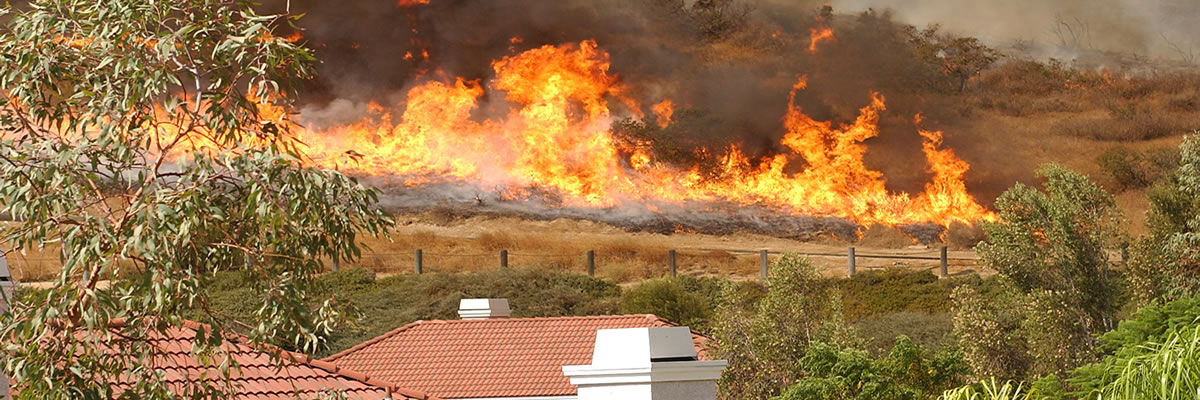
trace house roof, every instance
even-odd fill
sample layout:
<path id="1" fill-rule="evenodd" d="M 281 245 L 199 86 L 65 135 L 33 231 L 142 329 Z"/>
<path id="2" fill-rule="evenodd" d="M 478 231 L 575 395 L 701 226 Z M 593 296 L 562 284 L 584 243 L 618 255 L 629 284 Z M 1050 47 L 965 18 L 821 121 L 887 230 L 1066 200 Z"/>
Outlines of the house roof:
<path id="1" fill-rule="evenodd" d="M 468 320 L 419 321 L 406 325 L 325 359 L 339 366 L 350 368 L 409 387 L 417 388 L 442 398 L 477 398 L 576 395 L 576 388 L 562 372 L 561 366 L 590 364 L 597 330 L 610 329 L 678 326 L 671 322 L 653 315 L 604 316 L 539 318 L 503 318 Z M 706 359 L 703 348 L 707 338 L 693 331 L 693 340 L 701 359 Z"/>
<path id="2" fill-rule="evenodd" d="M 231 383 L 237 399 L 253 400 L 300 399 L 313 399 L 328 391 L 340 391 L 350 398 L 367 400 L 384 399 L 437 400 L 421 392 L 402 388 L 387 381 L 339 367 L 327 362 L 312 359 L 307 355 L 289 352 L 273 347 L 252 346 L 245 337 L 231 335 L 220 346 L 219 353 L 232 356 L 240 368 L 231 372 Z M 158 352 L 153 358 L 154 367 L 164 373 L 165 383 L 172 388 L 211 380 L 220 373 L 208 364 L 201 363 L 191 351 L 198 330 L 208 330 L 206 325 L 186 320 L 182 328 L 170 328 L 164 333 L 152 333 L 148 341 Z M 109 327 L 115 331 L 125 323 L 116 319 Z M 275 352 L 279 359 L 273 359 L 269 352 Z"/>

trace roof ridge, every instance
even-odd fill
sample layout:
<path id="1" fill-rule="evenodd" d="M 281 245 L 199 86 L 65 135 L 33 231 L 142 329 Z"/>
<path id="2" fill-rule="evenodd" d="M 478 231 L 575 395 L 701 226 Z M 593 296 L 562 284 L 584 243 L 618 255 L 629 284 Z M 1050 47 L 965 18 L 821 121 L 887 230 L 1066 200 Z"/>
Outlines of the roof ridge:
<path id="1" fill-rule="evenodd" d="M 406 324 L 344 350 L 324 358 L 321 360 L 332 362 L 347 356 L 374 344 L 387 339 L 422 324 L 446 324 L 492 322 L 539 320 L 571 320 L 594 319 L 610 319 L 643 317 L 670 322 L 653 314 L 616 314 L 611 315 L 564 316 L 550 317 L 495 318 L 481 319 L 433 320 L 419 320 Z"/>
<path id="2" fill-rule="evenodd" d="M 470 323 L 493 322 L 520 321 L 543 320 L 578 320 L 601 319 L 645 318 L 662 318 L 649 314 L 616 314 L 612 315 L 597 315 L 575 316 L 536 317 L 504 318 L 459 319 L 457 320 L 438 320 L 424 321 L 427 322 L 454 323 Z"/>
<path id="3" fill-rule="evenodd" d="M 392 337 L 416 326 L 431 321 L 418 320 L 413 322 L 406 324 L 380 335 L 360 343 L 347 349 L 334 354 L 323 359 L 322 360 L 330 362 L 334 362 L 339 359 L 381 341 Z"/>

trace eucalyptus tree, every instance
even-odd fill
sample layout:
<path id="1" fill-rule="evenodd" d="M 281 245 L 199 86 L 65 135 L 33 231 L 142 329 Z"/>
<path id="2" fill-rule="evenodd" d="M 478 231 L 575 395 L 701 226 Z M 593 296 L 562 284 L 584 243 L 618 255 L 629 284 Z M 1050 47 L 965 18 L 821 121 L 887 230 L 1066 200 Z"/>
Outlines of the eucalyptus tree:
<path id="1" fill-rule="evenodd" d="M 1039 169 L 1038 175 L 1046 179 L 1044 191 L 1019 184 L 999 196 L 995 206 L 999 221 L 984 224 L 988 239 L 977 247 L 981 262 L 997 272 L 1006 290 L 986 298 L 967 286 L 954 291 L 955 330 L 967 360 L 978 375 L 1017 378 L 1063 373 L 1093 359 L 1097 336 L 1114 327 L 1119 290 L 1109 251 L 1125 241 L 1124 220 L 1110 195 L 1084 175 L 1058 166 L 1051 165 Z"/>
<path id="2" fill-rule="evenodd" d="M 306 292 L 328 257 L 358 257 L 357 235 L 385 233 L 391 222 L 377 206 L 377 193 L 337 171 L 318 167 L 305 157 L 286 113 L 300 81 L 309 76 L 314 57 L 302 46 L 272 33 L 295 20 L 291 15 L 259 15 L 246 0 L 34 0 L 18 9 L 0 5 L 0 214 L 10 214 L 15 221 L 0 228 L 1 247 L 20 252 L 62 248 L 63 267 L 50 288 L 22 298 L 0 322 L 4 371 L 13 378 L 22 398 L 219 398 L 228 392 L 227 380 L 215 379 L 206 385 L 167 388 L 164 374 L 152 367 L 159 351 L 145 341 L 182 325 L 183 315 L 196 315 L 213 329 L 199 331 L 193 353 L 212 367 L 211 378 L 227 376 L 238 367 L 219 350 L 235 322 L 206 311 L 206 284 L 217 271 L 240 270 L 259 293 L 253 320 L 237 327 L 252 343 L 281 343 L 303 351 L 318 348 L 324 335 L 354 311 L 335 299 L 310 299 Z"/>
<path id="3" fill-rule="evenodd" d="M 1133 241 L 1130 251 L 1129 276 L 1131 291 L 1141 303 L 1151 303 L 1158 300 L 1169 300 L 1189 297 L 1200 291 L 1200 217 L 1200 136 L 1195 132 L 1185 137 L 1179 148 L 1179 165 L 1175 171 L 1153 187 L 1148 193 L 1149 207 L 1146 214 L 1148 234 Z"/>

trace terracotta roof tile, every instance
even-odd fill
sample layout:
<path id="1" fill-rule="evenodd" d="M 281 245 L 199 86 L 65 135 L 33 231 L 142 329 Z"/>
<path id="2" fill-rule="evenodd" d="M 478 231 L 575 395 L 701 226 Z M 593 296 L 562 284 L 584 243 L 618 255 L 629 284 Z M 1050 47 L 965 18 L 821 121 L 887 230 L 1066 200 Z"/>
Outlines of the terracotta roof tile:
<path id="1" fill-rule="evenodd" d="M 437 400 L 421 392 L 402 388 L 387 381 L 358 373 L 325 361 L 313 360 L 307 355 L 289 352 L 273 347 L 252 347 L 246 338 L 232 335 L 221 345 L 219 352 L 234 357 L 240 368 L 230 379 L 237 399 L 254 400 L 295 399 L 312 399 L 329 390 L 342 391 L 350 398 L 369 400 L 382 399 Z M 159 351 L 152 360 L 154 368 L 163 372 L 166 383 L 182 389 L 187 383 L 218 382 L 221 376 L 218 369 L 201 363 L 191 352 L 197 330 L 207 330 L 207 326 L 187 320 L 182 328 L 171 328 L 164 334 L 154 334 L 147 341 Z M 115 332 L 125 322 L 117 320 L 110 325 Z M 273 352 L 283 360 L 274 360 L 269 352 Z M 127 382 L 117 382 L 118 387 Z"/>
<path id="2" fill-rule="evenodd" d="M 670 327 L 676 324 L 653 315 L 538 318 L 507 318 L 440 321 L 416 321 L 327 358 L 326 361 L 407 387 L 416 388 L 442 398 L 473 398 L 575 395 L 577 390 L 562 373 L 561 366 L 590 364 L 597 330 L 648 327 Z M 693 338 L 701 359 L 706 359 L 704 344 L 709 339 L 693 331 Z"/>

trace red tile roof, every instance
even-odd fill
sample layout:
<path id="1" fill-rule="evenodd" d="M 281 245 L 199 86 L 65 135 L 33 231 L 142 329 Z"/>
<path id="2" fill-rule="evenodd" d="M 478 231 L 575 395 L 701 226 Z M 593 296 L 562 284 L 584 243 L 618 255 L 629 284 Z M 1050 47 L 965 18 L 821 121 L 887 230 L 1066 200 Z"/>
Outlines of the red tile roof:
<path id="1" fill-rule="evenodd" d="M 544 318 L 508 318 L 438 321 L 419 321 L 406 325 L 325 359 L 337 365 L 356 370 L 409 387 L 417 388 L 442 398 L 474 398 L 576 395 L 576 389 L 562 372 L 562 365 L 590 365 L 597 329 L 608 329 L 678 326 L 674 323 L 652 315 L 605 316 Z M 693 331 L 693 338 L 701 359 L 705 359 L 703 348 L 707 338 Z"/>
<path id="2" fill-rule="evenodd" d="M 237 399 L 254 400 L 298 399 L 312 399 L 328 391 L 338 391 L 346 394 L 349 398 L 366 400 L 387 399 L 437 400 L 421 392 L 402 388 L 387 381 L 339 367 L 327 362 L 312 359 L 306 355 L 289 352 L 273 347 L 254 349 L 244 337 L 232 335 L 220 346 L 218 354 L 233 356 L 240 369 L 231 372 L 231 383 Z M 169 386 L 182 388 L 186 385 L 212 380 L 214 376 L 221 376 L 217 369 L 209 366 L 216 362 L 204 365 L 191 353 L 197 330 L 207 330 L 208 326 L 186 320 L 183 328 L 169 328 L 165 334 L 152 334 L 148 341 L 160 352 L 153 359 L 155 369 L 162 371 Z M 124 321 L 116 320 L 110 326 L 115 331 L 121 327 Z M 268 352 L 276 352 L 280 359 L 273 359 Z"/>

